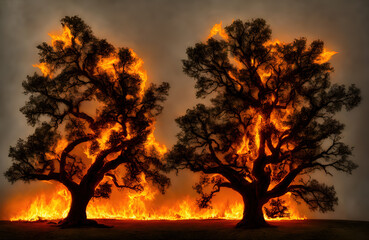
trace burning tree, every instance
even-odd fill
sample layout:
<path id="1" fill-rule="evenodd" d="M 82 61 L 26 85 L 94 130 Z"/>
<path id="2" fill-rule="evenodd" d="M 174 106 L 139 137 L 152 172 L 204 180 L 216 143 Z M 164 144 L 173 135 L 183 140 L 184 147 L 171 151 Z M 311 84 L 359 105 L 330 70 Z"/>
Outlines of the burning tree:
<path id="1" fill-rule="evenodd" d="M 211 106 L 200 104 L 188 110 L 185 115 L 176 119 L 181 131 L 178 135 L 178 142 L 168 155 L 172 165 L 179 169 L 188 168 L 193 171 L 203 173 L 199 183 L 194 188 L 202 196 L 198 201 L 200 207 L 209 207 L 212 197 L 223 188 L 229 188 L 241 194 L 244 204 L 243 218 L 236 227 L 258 227 L 267 226 L 263 213 L 263 205 L 287 194 L 297 200 L 303 200 L 312 210 L 333 211 L 338 200 L 334 188 L 311 178 L 311 173 L 321 170 L 331 176 L 331 169 L 349 173 L 358 166 L 349 159 L 352 149 L 341 141 L 341 134 L 345 126 L 333 117 L 344 107 L 347 111 L 352 109 L 360 103 L 360 90 L 353 85 L 348 86 L 330 83 L 330 73 L 333 69 L 327 61 L 335 53 L 324 50 L 323 41 L 317 40 L 308 45 L 305 38 L 297 39 L 290 43 L 271 42 L 271 30 L 263 19 L 256 19 L 248 22 L 236 21 L 223 29 L 219 23 L 213 28 L 210 36 L 206 43 L 199 43 L 187 49 L 187 59 L 183 61 L 183 69 L 187 75 L 196 79 L 197 98 L 211 97 Z M 274 200 L 271 204 L 270 215 L 275 215 L 277 210 L 283 215 L 287 214 L 282 201 Z M 222 38 L 217 40 L 212 36 L 218 33 Z M 206 189 L 212 185 L 211 191 Z"/>
<path id="2" fill-rule="evenodd" d="M 113 184 L 118 188 L 139 191 L 143 189 L 141 182 L 143 176 L 159 188 L 162 193 L 169 184 L 169 179 L 161 172 L 166 168 L 161 160 L 166 148 L 156 142 L 153 134 L 155 118 L 162 110 L 161 102 L 165 100 L 169 87 L 168 82 L 157 86 L 153 84 L 146 86 L 146 73 L 141 69 L 142 61 L 131 49 L 125 48 L 117 49 L 105 40 L 95 37 L 90 28 L 78 16 L 62 18 L 63 34 L 60 36 L 52 35 L 52 44 L 43 43 L 39 45 L 40 65 L 34 65 L 40 68 L 44 75 L 35 74 L 23 82 L 25 94 L 29 94 L 29 99 L 20 110 L 26 116 L 28 124 L 35 128 L 35 132 L 25 139 L 19 139 L 16 145 L 10 148 L 9 155 L 14 163 L 4 174 L 11 183 L 20 180 L 27 182 L 38 180 L 50 180 L 62 183 L 70 191 L 72 198 L 71 206 L 68 215 L 62 222 L 63 226 L 92 224 L 96 222 L 86 219 L 86 208 L 90 200 L 94 197 L 108 198 Z"/>

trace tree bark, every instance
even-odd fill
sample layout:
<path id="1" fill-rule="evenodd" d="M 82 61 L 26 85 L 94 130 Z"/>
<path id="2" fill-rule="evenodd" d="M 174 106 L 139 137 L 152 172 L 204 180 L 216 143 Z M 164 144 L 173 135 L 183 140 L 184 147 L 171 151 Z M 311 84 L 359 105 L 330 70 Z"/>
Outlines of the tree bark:
<path id="1" fill-rule="evenodd" d="M 76 190 L 70 191 L 71 193 L 72 199 L 70 208 L 67 217 L 60 222 L 59 226 L 64 228 L 75 227 L 97 226 L 98 225 L 96 221 L 87 219 L 86 209 L 89 202 L 93 196 L 93 192 L 85 190 L 80 185 Z"/>
<path id="2" fill-rule="evenodd" d="M 60 222 L 59 226 L 63 228 L 84 227 L 95 227 L 104 228 L 111 227 L 102 224 L 98 224 L 95 220 L 87 219 L 86 211 L 88 204 L 94 195 L 96 186 L 100 183 L 104 176 L 104 174 L 97 174 L 96 169 L 92 170 L 90 168 L 87 174 L 86 174 L 78 185 L 76 184 L 67 188 L 71 194 L 72 199 L 70 208 L 67 217 Z"/>
<path id="3" fill-rule="evenodd" d="M 242 194 L 244 205 L 243 217 L 241 221 L 236 225 L 236 228 L 259 228 L 271 226 L 265 221 L 262 208 L 264 204 L 264 202 L 256 197 L 254 196 L 250 196 L 250 194 Z"/>

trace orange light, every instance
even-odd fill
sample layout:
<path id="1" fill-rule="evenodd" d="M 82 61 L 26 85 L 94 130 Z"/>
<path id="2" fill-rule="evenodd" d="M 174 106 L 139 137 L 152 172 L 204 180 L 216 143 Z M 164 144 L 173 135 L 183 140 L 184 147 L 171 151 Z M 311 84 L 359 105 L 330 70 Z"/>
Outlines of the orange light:
<path id="1" fill-rule="evenodd" d="M 131 66 L 129 74 L 137 74 L 140 78 L 141 80 L 140 87 L 141 85 L 140 96 L 143 96 L 147 80 L 147 75 L 146 71 L 142 68 L 143 63 L 144 63 L 142 59 L 138 57 L 136 53 L 131 49 L 130 50 L 130 51 L 134 59 L 135 57 L 136 61 L 133 66 Z"/>
<path id="2" fill-rule="evenodd" d="M 106 72 L 108 75 L 112 75 L 115 80 L 117 78 L 116 67 L 117 67 L 116 65 L 119 61 L 119 59 L 115 56 L 114 55 L 106 58 L 101 58 L 98 63 L 97 65 L 97 69 Z"/>
<path id="3" fill-rule="evenodd" d="M 101 71 L 105 72 L 106 73 L 110 76 L 111 76 L 114 81 L 118 78 L 118 74 L 123 70 L 118 67 L 119 60 L 118 55 L 114 53 L 110 56 L 105 58 L 100 58 L 99 62 L 97 64 L 97 74 Z M 139 93 L 140 97 L 143 97 L 144 92 L 147 80 L 147 74 L 145 70 L 143 68 L 143 60 L 137 56 L 137 54 L 131 49 L 129 49 L 133 58 L 136 60 L 129 68 L 127 72 L 130 74 L 139 76 L 140 82 L 138 83 L 140 86 L 140 91 Z"/>
<path id="4" fill-rule="evenodd" d="M 220 24 L 215 24 L 212 28 L 208 37 L 208 39 L 218 34 L 221 37 L 225 40 L 228 40 L 228 36 L 226 32 L 222 27 L 222 22 L 218 23 Z"/>
<path id="5" fill-rule="evenodd" d="M 63 49 L 68 48 L 66 47 L 71 47 L 73 43 L 73 40 L 76 44 L 80 45 L 80 41 L 72 35 L 71 31 L 67 26 L 63 26 L 63 33 L 60 35 L 48 34 L 52 39 L 52 45 L 55 49 L 56 47 L 58 42 L 62 42 L 63 44 Z"/>
<path id="6" fill-rule="evenodd" d="M 153 207 L 153 202 L 159 191 L 151 187 L 142 174 L 141 176 L 141 183 L 144 187 L 143 192 L 137 192 L 126 190 L 124 193 L 114 190 L 113 194 L 119 195 L 115 201 L 111 199 L 95 199 L 90 202 L 87 208 L 87 217 L 91 219 L 124 219 L 147 220 L 174 220 L 197 219 L 220 219 L 237 220 L 242 219 L 243 209 L 243 203 L 236 201 L 230 203 L 223 201 L 213 204 L 211 209 L 199 209 L 194 198 L 186 196 L 182 199 L 178 199 L 168 204 L 157 207 Z M 67 215 L 71 201 L 71 196 L 64 186 L 58 185 L 57 189 L 52 193 L 45 193 L 41 194 L 32 200 L 30 204 L 23 204 L 10 219 L 12 221 L 36 221 L 42 219 L 49 220 L 64 219 Z M 269 219 L 266 215 L 264 217 L 268 220 L 303 220 L 307 217 L 299 215 L 295 208 L 291 208 L 289 217 Z M 282 198 L 292 207 L 292 203 L 289 199 L 289 194 Z"/>
<path id="7" fill-rule="evenodd" d="M 146 144 L 146 145 L 148 148 L 153 147 L 155 148 L 157 152 L 161 155 L 163 155 L 167 152 L 167 148 L 166 146 L 161 144 L 157 142 L 155 138 L 154 133 L 155 128 L 153 128 L 147 139 Z"/>
<path id="8" fill-rule="evenodd" d="M 48 76 L 52 77 L 51 70 L 47 64 L 45 63 L 41 63 L 39 64 L 35 64 L 31 66 L 39 68 L 45 77 Z"/>
<path id="9" fill-rule="evenodd" d="M 329 61 L 333 55 L 337 54 L 339 52 L 331 51 L 327 51 L 325 48 L 322 53 L 320 55 L 315 61 L 315 63 L 320 64 L 321 64 L 325 63 Z"/>
<path id="10" fill-rule="evenodd" d="M 71 47 L 73 43 L 73 41 L 78 45 L 80 45 L 80 41 L 72 35 L 71 31 L 67 26 L 63 26 L 63 32 L 61 35 L 47 34 L 52 38 L 51 43 L 51 44 L 54 49 L 56 49 L 57 45 L 58 42 L 63 44 L 63 49 L 68 48 L 66 47 Z M 40 69 L 44 76 L 47 76 L 52 77 L 52 70 L 48 64 L 44 63 L 39 63 L 41 64 L 36 64 L 32 66 Z"/>

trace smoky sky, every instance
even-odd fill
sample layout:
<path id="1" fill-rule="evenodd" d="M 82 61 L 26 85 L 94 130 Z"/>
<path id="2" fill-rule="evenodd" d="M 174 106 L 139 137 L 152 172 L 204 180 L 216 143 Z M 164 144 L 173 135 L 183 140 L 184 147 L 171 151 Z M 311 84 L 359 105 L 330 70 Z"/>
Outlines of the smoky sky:
<path id="1" fill-rule="evenodd" d="M 353 159 L 360 167 L 350 175 L 338 173 L 332 177 L 318 176 L 329 184 L 334 184 L 339 198 L 339 205 L 333 213 L 317 214 L 313 217 L 323 218 L 369 220 L 369 193 L 368 132 L 369 116 L 368 106 L 369 84 L 368 80 L 369 72 L 369 1 L 244 1 L 139 1 L 38 1 L 0 0 L 0 133 L 0 219 L 6 218 L 6 201 L 13 196 L 33 191 L 33 185 L 18 183 L 12 185 L 3 177 L 3 173 L 11 164 L 8 154 L 9 146 L 14 145 L 18 138 L 25 137 L 32 132 L 19 110 L 27 98 L 23 93 L 21 84 L 25 77 L 36 71 L 31 65 L 38 62 L 37 45 L 50 39 L 47 33 L 60 31 L 60 19 L 65 16 L 78 15 L 90 26 L 97 37 L 106 39 L 117 47 L 131 47 L 142 58 L 150 81 L 158 83 L 164 81 L 169 82 L 171 86 L 170 93 L 163 114 L 158 117 L 155 133 L 156 139 L 170 148 L 175 142 L 179 130 L 174 121 L 175 118 L 185 113 L 186 109 L 193 107 L 199 100 L 195 98 L 194 80 L 183 74 L 181 62 L 186 56 L 186 48 L 206 39 L 210 29 L 216 23 L 223 22 L 223 26 L 229 24 L 235 19 L 247 20 L 260 17 L 265 19 L 273 31 L 273 37 L 288 42 L 300 37 L 306 37 L 308 41 L 320 39 L 325 42 L 327 49 L 339 52 L 331 61 L 335 70 L 331 77 L 333 82 L 349 84 L 354 83 L 361 89 L 363 98 L 361 105 L 352 111 L 339 113 L 338 117 L 346 126 L 343 136 L 346 143 L 355 147 Z M 192 173 L 184 172 L 178 176 L 172 175 L 172 186 L 169 191 L 168 197 L 184 192 L 195 195 L 191 186 L 193 179 Z"/>

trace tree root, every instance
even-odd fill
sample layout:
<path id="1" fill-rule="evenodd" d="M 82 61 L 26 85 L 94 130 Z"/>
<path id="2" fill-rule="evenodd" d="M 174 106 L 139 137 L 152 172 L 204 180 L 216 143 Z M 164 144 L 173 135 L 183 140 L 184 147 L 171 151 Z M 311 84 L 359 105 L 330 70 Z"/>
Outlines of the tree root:
<path id="1" fill-rule="evenodd" d="M 276 227 L 267 223 L 266 221 L 262 222 L 247 221 L 241 220 L 241 221 L 237 223 L 236 228 L 243 229 L 252 229 L 265 228 Z"/>
<path id="2" fill-rule="evenodd" d="M 73 221 L 65 219 L 63 220 L 61 220 L 56 226 L 62 229 L 69 228 L 111 228 L 114 226 L 110 226 L 103 224 L 99 224 L 97 221 L 89 219 L 76 221 Z"/>

